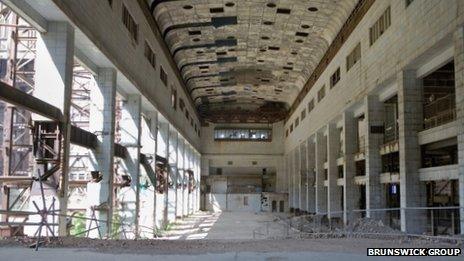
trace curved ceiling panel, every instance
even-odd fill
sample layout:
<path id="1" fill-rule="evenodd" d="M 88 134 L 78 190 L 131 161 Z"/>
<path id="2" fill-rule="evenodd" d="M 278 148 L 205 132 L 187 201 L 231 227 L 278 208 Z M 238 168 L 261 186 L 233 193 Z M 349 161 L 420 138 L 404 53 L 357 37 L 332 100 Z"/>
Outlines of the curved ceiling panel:
<path id="1" fill-rule="evenodd" d="M 253 111 L 264 108 L 284 111 L 289 107 L 305 84 L 327 49 L 358 1 L 350 0 L 223 0 L 147 0 L 152 9 L 152 13 L 186 83 L 187 88 L 202 116 L 206 118 L 218 111 L 224 112 L 240 110 Z"/>

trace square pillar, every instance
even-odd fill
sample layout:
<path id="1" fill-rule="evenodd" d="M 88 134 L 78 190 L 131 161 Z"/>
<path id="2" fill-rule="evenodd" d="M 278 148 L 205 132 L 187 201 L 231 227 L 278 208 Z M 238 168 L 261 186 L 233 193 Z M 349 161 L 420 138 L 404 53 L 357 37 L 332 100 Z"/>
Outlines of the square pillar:
<path id="1" fill-rule="evenodd" d="M 352 111 L 348 110 L 343 113 L 343 138 L 344 158 L 344 191 L 343 216 L 344 224 L 347 225 L 353 222 L 360 215 L 353 212 L 352 211 L 358 208 L 357 205 L 360 195 L 359 189 L 355 183 L 356 169 L 355 161 L 354 156 L 356 152 L 356 142 L 357 138 L 356 125 L 356 121 Z"/>
<path id="2" fill-rule="evenodd" d="M 59 236 L 67 236 L 67 226 L 66 217 L 67 213 L 68 189 L 69 180 L 68 176 L 70 143 L 70 130 L 71 126 L 70 117 L 70 112 L 73 74 L 74 52 L 74 28 L 68 22 L 48 22 L 48 32 L 37 36 L 35 67 L 36 68 L 35 77 L 35 81 L 34 96 L 62 110 L 64 118 L 62 125 L 62 144 L 61 167 L 60 171 L 61 179 L 56 179 L 55 183 L 59 183 L 59 189 L 57 194 L 59 203 Z M 41 202 L 39 184 L 33 184 L 31 191 L 31 201 Z M 47 120 L 34 114 L 33 120 Z M 49 192 L 58 184 L 50 184 Z M 47 206 L 50 198 L 47 195 Z M 36 211 L 31 203 L 32 209 L 30 210 Z M 48 183 L 44 186 L 48 187 Z"/>
<path id="3" fill-rule="evenodd" d="M 457 136 L 458 146 L 458 155 L 459 181 L 459 186 L 460 220 L 460 233 L 464 235 L 464 27 L 461 26 L 455 31 L 454 36 L 454 47 L 455 53 L 454 62 L 455 66 L 456 106 L 456 117 L 458 132 Z"/>
<path id="4" fill-rule="evenodd" d="M 339 155 L 340 136 L 335 123 L 331 123 L 327 125 L 328 131 L 327 139 L 328 169 L 328 188 L 327 192 L 328 212 L 328 218 L 339 217 L 343 216 L 341 212 L 342 210 L 341 203 L 342 187 L 337 185 L 338 176 L 338 172 L 337 159 Z"/>
<path id="5" fill-rule="evenodd" d="M 154 237 L 155 227 L 156 191 L 155 192 L 156 180 L 155 168 L 156 154 L 157 120 L 157 111 L 149 111 L 144 113 L 144 116 L 142 121 L 141 146 L 141 151 L 146 157 L 142 164 L 140 179 L 140 219 L 139 223 L 140 225 L 141 237 L 146 238 Z"/>
<path id="6" fill-rule="evenodd" d="M 200 165 L 201 159 L 201 155 L 195 151 L 195 168 L 196 184 L 198 184 L 196 188 L 196 192 L 195 211 L 199 211 L 200 205 L 200 192 L 201 174 L 201 170 Z"/>
<path id="7" fill-rule="evenodd" d="M 132 95 L 128 95 L 123 103 L 122 116 L 120 123 L 121 131 L 121 144 L 127 148 L 127 154 L 124 160 L 125 172 L 131 179 L 130 186 L 121 188 L 119 197 L 122 205 L 121 214 L 122 221 L 124 224 L 125 231 L 129 238 L 139 238 L 140 192 L 140 151 L 141 145 L 140 141 L 141 135 L 141 96 L 136 94 Z"/>
<path id="8" fill-rule="evenodd" d="M 276 192 L 284 193 L 288 194 L 287 191 L 287 184 L 288 180 L 287 176 L 286 165 L 285 160 L 286 162 L 286 155 L 281 155 L 283 156 L 279 156 L 276 160 L 277 161 L 276 168 Z"/>
<path id="9" fill-rule="evenodd" d="M 293 179 L 294 185 L 293 183 L 294 188 L 295 202 L 294 201 L 295 207 L 295 211 L 298 215 L 302 207 L 301 206 L 300 204 L 301 200 L 301 195 L 300 191 L 301 187 L 301 179 L 300 158 L 300 152 L 299 147 L 296 147 L 293 152 L 294 156 L 293 165 L 293 175 L 294 173 Z"/>
<path id="10" fill-rule="evenodd" d="M 178 135 L 176 131 L 171 128 L 169 132 L 168 161 L 169 166 L 168 171 L 168 216 L 167 218 L 169 223 L 174 222 L 176 218 L 177 208 L 177 202 L 178 202 L 176 190 L 177 191 L 178 168 L 177 163 L 178 157 L 177 153 L 178 139 Z"/>
<path id="11" fill-rule="evenodd" d="M 182 203 L 183 201 L 182 216 L 188 216 L 189 199 L 188 186 L 188 171 L 187 173 L 188 167 L 188 145 L 187 141 L 184 141 L 183 152 L 182 150 L 183 156 L 183 191 L 182 189 L 183 196 Z"/>
<path id="12" fill-rule="evenodd" d="M 97 84 L 92 86 L 90 98 L 90 104 L 89 131 L 96 134 L 99 142 L 97 149 L 90 153 L 94 171 L 99 171 L 102 175 L 102 180 L 97 183 L 91 182 L 87 184 L 87 199 L 88 205 L 87 216 L 91 218 L 91 208 L 95 208 L 95 215 L 98 220 L 105 220 L 108 222 L 98 222 L 102 236 L 111 237 L 111 222 L 113 218 L 114 194 L 113 195 L 114 181 L 114 156 L 115 124 L 116 82 L 117 72 L 111 68 L 99 68 L 97 78 Z M 98 237 L 98 231 L 92 230 L 89 235 L 91 237 Z"/>
<path id="13" fill-rule="evenodd" d="M 285 160 L 286 166 L 288 179 L 288 183 L 289 203 L 289 207 L 291 212 L 293 211 L 295 207 L 294 202 L 294 195 L 293 176 L 293 169 L 292 165 L 293 157 L 293 153 L 291 152 L 289 152 L 286 157 L 286 162 Z"/>
<path id="14" fill-rule="evenodd" d="M 185 174 L 184 165 L 184 140 L 179 136 L 177 151 L 178 157 L 178 162 L 177 164 L 178 168 L 176 193 L 177 197 L 177 202 L 176 217 L 181 218 L 183 217 L 184 207 L 184 172 Z"/>
<path id="15" fill-rule="evenodd" d="M 167 220 L 168 206 L 168 190 L 166 186 L 163 191 L 156 191 L 155 213 L 155 217 L 156 227 L 160 229 L 165 228 L 168 222 Z M 157 129 L 158 129 L 157 133 L 156 146 L 156 152 L 158 156 L 168 159 L 169 133 L 169 123 L 160 120 L 160 116 L 158 116 Z"/>
<path id="16" fill-rule="evenodd" d="M 427 215 L 425 210 L 410 209 L 416 207 L 426 207 L 426 186 L 420 180 L 418 171 L 421 163 L 421 156 L 420 147 L 418 141 L 418 132 L 422 130 L 423 118 L 422 113 L 423 103 L 423 99 L 421 82 L 417 79 L 415 70 L 405 70 L 399 72 L 397 76 L 398 86 L 399 128 L 400 171 L 401 228 L 404 232 L 421 234 L 426 231 Z"/>
<path id="17" fill-rule="evenodd" d="M 386 207 L 386 195 L 385 186 L 380 183 L 380 175 L 382 171 L 382 161 L 380 153 L 380 147 L 383 142 L 383 133 L 375 133 L 371 132 L 371 127 L 384 126 L 384 115 L 385 113 L 384 104 L 380 102 L 378 96 L 368 95 L 364 100 L 366 108 L 365 117 L 367 130 L 365 130 L 366 148 L 365 158 L 366 174 L 366 203 L 367 217 L 381 220 L 385 220 L 387 213 L 382 211 L 368 211 L 372 209 L 381 209 Z"/>
<path id="18" fill-rule="evenodd" d="M 300 190 L 299 188 L 300 194 L 300 210 L 306 212 L 308 211 L 307 206 L 307 185 L 308 185 L 307 181 L 308 177 L 307 164 L 306 159 L 307 161 L 306 150 L 306 142 L 304 142 L 299 146 L 300 172 L 299 170 Z"/>
<path id="19" fill-rule="evenodd" d="M 307 185 L 306 189 L 307 189 L 306 193 L 307 211 L 310 213 L 316 213 L 316 198 L 315 183 L 316 179 L 315 164 L 315 156 L 316 148 L 314 140 L 314 136 L 311 136 L 307 141 L 306 151 L 307 173 Z"/>
<path id="20" fill-rule="evenodd" d="M 325 173 L 324 164 L 326 159 L 327 151 L 327 144 L 323 132 L 320 131 L 315 134 L 316 136 L 316 143 L 315 141 L 316 149 L 315 165 L 316 173 L 316 186 L 315 190 L 316 198 L 316 214 L 326 214 L 327 210 L 327 193 L 324 185 L 325 177 Z"/>
<path id="21" fill-rule="evenodd" d="M 195 195 L 194 191 L 190 191 L 188 187 L 188 215 L 191 215 L 193 212 L 193 207 L 195 200 Z M 193 170 L 192 165 L 192 149 L 189 144 L 187 147 L 186 153 L 187 165 L 187 169 L 192 170 Z M 190 182 L 190 179 L 187 180 Z M 195 172 L 194 175 L 196 175 Z M 189 178 L 188 176 L 187 178 Z M 189 184 L 190 186 L 190 183 Z"/>

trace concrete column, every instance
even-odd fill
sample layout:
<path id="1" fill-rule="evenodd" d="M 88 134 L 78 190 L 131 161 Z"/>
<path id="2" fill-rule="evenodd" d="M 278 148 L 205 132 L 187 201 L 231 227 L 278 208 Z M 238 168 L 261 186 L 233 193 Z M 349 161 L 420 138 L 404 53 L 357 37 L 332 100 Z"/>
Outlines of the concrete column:
<path id="1" fill-rule="evenodd" d="M 178 134 L 177 156 L 177 167 L 176 188 L 176 219 L 181 219 L 182 217 L 183 205 L 183 194 L 182 196 L 183 188 L 183 156 L 182 152 L 183 148 L 183 140 L 180 134 Z"/>
<path id="2" fill-rule="evenodd" d="M 282 155 L 275 160 L 277 161 L 276 168 L 276 192 L 280 192 L 287 193 L 288 187 L 287 189 L 288 183 L 287 171 L 286 166 L 286 155 Z"/>
<path id="3" fill-rule="evenodd" d="M 295 207 L 294 204 L 294 192 L 293 179 L 293 175 L 292 160 L 293 162 L 292 152 L 289 152 L 286 157 L 286 161 L 285 161 L 288 179 L 288 191 L 289 197 L 288 196 L 289 203 L 289 207 L 291 212 Z"/>
<path id="4" fill-rule="evenodd" d="M 201 161 L 201 155 L 195 151 L 196 156 L 195 161 L 195 165 L 196 165 L 195 169 L 197 186 L 196 191 L 195 211 L 199 211 L 200 205 L 200 191 L 201 173 L 201 169 L 200 165 Z"/>
<path id="5" fill-rule="evenodd" d="M 300 166 L 299 176 L 300 184 L 300 210 L 303 211 L 307 212 L 308 211 L 307 206 L 307 181 L 308 177 L 307 164 L 306 159 L 307 161 L 306 150 L 306 142 L 303 142 L 299 147 L 300 157 L 299 155 L 300 162 L 299 166 Z"/>
<path id="6" fill-rule="evenodd" d="M 190 149 L 190 168 L 194 173 L 194 178 L 195 186 L 199 188 L 200 186 L 199 180 L 197 180 L 197 176 L 200 177 L 200 174 L 196 172 L 195 168 L 194 167 L 194 150 L 191 146 Z M 194 189 L 191 193 L 190 195 L 191 199 L 191 207 L 190 214 L 192 214 L 196 211 L 195 208 L 195 207 L 197 200 L 199 201 L 200 199 L 199 194 L 197 199 L 196 189 Z"/>
<path id="7" fill-rule="evenodd" d="M 423 102 L 422 87 L 420 82 L 416 77 L 416 72 L 412 70 L 399 71 L 397 78 L 398 84 L 399 131 L 400 169 L 400 173 L 401 219 L 401 230 L 407 232 L 420 234 L 424 232 L 427 219 L 426 211 L 407 209 L 413 207 L 426 207 L 426 189 L 425 184 L 421 184 L 419 177 L 418 170 L 420 168 L 421 158 L 420 149 L 417 132 L 422 130 L 423 116 L 422 112 Z"/>
<path id="8" fill-rule="evenodd" d="M 177 209 L 176 216 L 180 218 L 182 218 L 184 214 L 184 180 L 185 169 L 184 160 L 184 148 L 185 140 L 180 137 L 179 136 L 178 146 L 178 150 L 177 148 L 178 154 L 178 173 L 177 182 L 178 184 L 176 192 L 177 194 Z"/>
<path id="9" fill-rule="evenodd" d="M 316 154 L 315 156 L 316 149 L 315 151 L 316 146 L 315 145 L 314 136 L 311 136 L 307 141 L 307 148 L 306 152 L 307 157 L 306 162 L 307 160 L 307 192 L 306 194 L 307 198 L 306 203 L 307 201 L 307 211 L 310 213 L 315 213 L 316 211 L 316 198 L 315 183 L 316 179 L 315 164 L 315 160 Z"/>
<path id="10" fill-rule="evenodd" d="M 189 214 L 189 209 L 190 203 L 189 205 L 190 200 L 189 193 L 189 189 L 188 185 L 189 183 L 188 174 L 187 170 L 189 169 L 188 163 L 189 165 L 189 158 L 188 160 L 189 154 L 189 145 L 187 141 L 186 141 L 184 145 L 184 158 L 183 156 L 184 162 L 184 182 L 185 186 L 183 192 L 183 200 L 184 204 L 183 211 L 183 216 L 188 216 Z"/>
<path id="11" fill-rule="evenodd" d="M 328 130 L 327 141 L 328 161 L 328 188 L 327 192 L 328 212 L 328 216 L 329 218 L 342 216 L 341 199 L 342 188 L 337 185 L 338 175 L 337 159 L 339 155 L 340 140 L 340 136 L 335 123 L 331 123 L 327 125 Z"/>
<path id="12" fill-rule="evenodd" d="M 102 180 L 96 184 L 92 182 L 87 184 L 87 199 L 89 208 L 87 216 L 91 217 L 91 207 L 97 207 L 95 213 L 97 219 L 102 220 L 107 220 L 107 222 L 99 222 L 100 231 L 103 236 L 111 237 L 111 222 L 113 219 L 114 197 L 113 191 L 114 185 L 114 158 L 115 122 L 116 82 L 117 72 L 111 68 L 99 68 L 97 78 L 97 84 L 92 87 L 90 96 L 91 100 L 89 123 L 89 131 L 97 135 L 99 142 L 97 149 L 91 152 L 91 162 L 94 164 L 93 169 L 100 172 L 103 176 Z M 89 237 L 98 237 L 98 231 L 94 230 L 89 233 Z"/>
<path id="13" fill-rule="evenodd" d="M 197 167 L 195 163 L 196 157 L 195 149 L 192 146 L 191 151 L 191 168 L 194 173 L 194 178 L 196 186 L 196 188 L 192 191 L 191 195 L 192 199 L 192 208 L 191 212 L 193 213 L 197 212 L 200 208 L 200 199 L 201 201 L 200 192 L 200 172 L 201 166 L 199 165 L 197 170 Z"/>
<path id="14" fill-rule="evenodd" d="M 169 164 L 168 179 L 169 184 L 168 193 L 168 222 L 170 223 L 174 222 L 176 218 L 177 208 L 177 195 L 176 191 L 177 186 L 178 170 L 177 163 L 178 157 L 177 153 L 178 139 L 178 133 L 173 129 L 169 131 L 169 144 L 168 149 L 169 147 L 168 153 L 169 155 L 168 160 Z"/>
<path id="15" fill-rule="evenodd" d="M 324 187 L 325 175 L 324 164 L 326 159 L 327 151 L 327 144 L 325 140 L 324 135 L 321 131 L 317 131 L 315 135 L 316 135 L 316 155 L 315 159 L 316 179 L 316 186 L 315 190 L 316 198 L 316 214 L 325 214 L 327 211 L 327 195 L 326 190 Z"/>
<path id="16" fill-rule="evenodd" d="M 458 134 L 457 138 L 458 144 L 458 153 L 459 175 L 459 191 L 460 213 L 460 230 L 461 234 L 464 234 L 464 27 L 461 26 L 455 31 L 454 36 L 454 45 L 455 53 L 454 62 L 455 66 L 456 104 L 456 118 L 458 129 Z"/>
<path id="17" fill-rule="evenodd" d="M 366 108 L 365 118 L 367 131 L 365 129 L 366 149 L 365 157 L 366 175 L 366 209 L 367 211 L 366 216 L 372 218 L 383 220 L 385 219 L 387 213 L 380 211 L 368 211 L 372 209 L 381 209 L 386 207 L 386 195 L 385 186 L 380 183 L 380 176 L 382 169 L 382 162 L 380 152 L 380 147 L 383 142 L 383 133 L 371 133 L 371 127 L 376 126 L 384 126 L 384 104 L 380 102 L 378 96 L 370 96 L 366 96 L 364 101 Z"/>
<path id="18" fill-rule="evenodd" d="M 155 184 L 153 184 L 154 190 L 154 199 L 153 220 L 153 226 L 155 234 L 160 227 L 157 221 L 158 214 L 162 214 L 162 211 L 158 212 L 158 200 L 157 196 L 156 186 L 158 183 L 158 181 L 156 177 L 156 157 L 158 154 L 158 145 L 159 141 L 158 136 L 159 131 L 158 124 L 159 118 L 158 120 L 159 115 L 158 112 L 154 112 L 154 117 L 156 114 L 156 120 L 151 121 L 151 131 L 153 134 L 155 140 L 154 155 L 152 166 L 154 171 L 155 171 Z"/>
<path id="19" fill-rule="evenodd" d="M 122 205 L 122 222 L 128 225 L 123 227 L 126 229 L 126 235 L 130 238 L 138 238 L 139 236 L 140 193 L 140 149 L 141 145 L 140 141 L 141 135 L 141 96 L 136 94 L 132 95 L 128 95 L 123 104 L 121 122 L 120 120 L 121 134 L 121 144 L 127 148 L 127 154 L 124 160 L 125 172 L 130 176 L 131 180 L 130 186 L 121 188 L 119 197 Z"/>
<path id="20" fill-rule="evenodd" d="M 157 134 L 156 153 L 161 157 L 168 159 L 169 130 L 169 125 L 167 122 L 160 120 L 160 116 L 159 114 L 157 125 L 158 130 Z M 156 201 L 155 206 L 156 204 L 155 217 L 156 223 L 158 228 L 165 228 L 167 224 L 167 210 L 168 200 L 167 189 L 161 193 L 156 192 Z"/>
<path id="21" fill-rule="evenodd" d="M 294 183 L 295 203 L 295 209 L 297 213 L 299 213 L 301 209 L 301 204 L 300 206 L 301 200 L 301 179 L 300 158 L 300 151 L 299 147 L 296 147 L 293 152 L 294 154 L 293 168 L 294 170 L 294 180 L 293 178 Z"/>
<path id="22" fill-rule="evenodd" d="M 144 116 L 142 122 L 141 145 L 141 151 L 147 158 L 147 164 L 141 169 L 140 182 L 140 229 L 142 238 L 149 238 L 154 236 L 155 220 L 155 208 L 156 197 L 155 186 L 156 184 L 155 169 L 157 126 L 157 111 L 149 111 L 144 113 Z"/>
<path id="23" fill-rule="evenodd" d="M 194 178 L 196 186 L 196 187 L 192 193 L 193 200 L 192 201 L 192 213 L 199 211 L 200 207 L 200 199 L 201 201 L 200 192 L 200 181 L 201 175 L 200 171 L 201 169 L 201 165 L 196 166 L 196 152 L 194 148 L 192 146 L 191 155 L 191 167 L 194 173 Z"/>
<path id="24" fill-rule="evenodd" d="M 183 180 L 184 184 L 183 189 L 183 210 L 182 215 L 184 216 L 188 216 L 189 199 L 188 190 L 188 172 L 187 174 L 188 166 L 188 145 L 187 141 L 185 141 L 183 151 L 183 166 L 184 170 L 183 175 Z"/>
<path id="25" fill-rule="evenodd" d="M 195 201 L 195 195 L 194 191 L 188 193 L 188 215 L 191 215 L 193 212 L 193 204 Z M 190 145 L 189 146 L 188 144 L 186 153 L 187 161 L 187 169 L 192 170 L 192 149 Z M 196 175 L 195 172 L 194 175 Z"/>
<path id="26" fill-rule="evenodd" d="M 187 186 L 184 191 L 184 216 L 188 216 L 190 213 L 191 200 L 191 196 L 189 192 L 189 185 L 188 187 L 189 182 L 187 170 L 191 169 L 190 168 L 190 147 L 187 141 L 186 140 L 184 151 L 184 161 L 185 175 L 184 173 L 185 182 Z"/>
<path id="27" fill-rule="evenodd" d="M 59 236 L 67 236 L 66 223 L 68 192 L 68 174 L 70 143 L 70 112 L 74 54 L 74 29 L 68 22 L 49 22 L 47 33 L 38 35 L 36 49 L 37 55 L 35 61 L 35 83 L 34 96 L 49 103 L 61 109 L 65 120 L 62 124 L 62 136 L 61 177 L 60 181 L 56 180 L 59 184 L 58 197 L 60 213 L 59 222 Z M 31 194 L 30 200 L 40 202 L 40 190 L 38 184 L 33 184 Z M 43 118 L 34 116 L 34 120 L 44 120 Z M 50 184 L 50 192 L 51 190 L 57 184 Z M 35 210 L 31 203 L 32 209 L 30 210 Z"/>
<path id="28" fill-rule="evenodd" d="M 352 211 L 357 208 L 357 204 L 359 200 L 360 194 L 359 190 L 354 181 L 356 173 L 356 167 L 354 157 L 356 150 L 356 142 L 357 138 L 356 125 L 356 121 L 352 111 L 348 110 L 343 113 L 343 137 L 344 159 L 344 204 L 343 202 L 344 210 L 343 208 L 344 213 L 343 218 L 345 226 L 349 224 L 359 215 L 355 215 Z"/>

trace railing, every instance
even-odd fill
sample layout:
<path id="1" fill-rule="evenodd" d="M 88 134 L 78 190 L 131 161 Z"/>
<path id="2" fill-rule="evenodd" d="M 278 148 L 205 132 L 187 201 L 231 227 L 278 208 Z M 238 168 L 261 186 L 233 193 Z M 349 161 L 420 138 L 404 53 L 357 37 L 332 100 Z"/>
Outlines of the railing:
<path id="1" fill-rule="evenodd" d="M 456 119 L 455 96 L 454 94 L 450 94 L 439 98 L 425 105 L 424 106 L 424 130 L 436 127 L 453 121 Z"/>

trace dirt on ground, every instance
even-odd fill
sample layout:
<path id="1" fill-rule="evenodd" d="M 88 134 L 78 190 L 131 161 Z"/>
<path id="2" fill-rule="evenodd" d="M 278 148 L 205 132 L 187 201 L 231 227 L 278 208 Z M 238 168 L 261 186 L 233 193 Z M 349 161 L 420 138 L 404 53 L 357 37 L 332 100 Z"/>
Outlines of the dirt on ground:
<path id="1" fill-rule="evenodd" d="M 403 234 L 400 230 L 396 230 L 388 226 L 384 225 L 384 223 L 380 220 L 373 219 L 369 218 L 358 218 L 354 223 L 351 228 L 352 232 L 357 233 L 366 233 L 387 234 Z"/>
<path id="2" fill-rule="evenodd" d="M 65 237 L 46 240 L 41 247 L 50 248 L 62 248 L 85 249 L 92 251 L 117 254 L 118 253 L 151 254 L 192 254 L 211 253 L 244 252 L 306 251 L 329 252 L 360 253 L 365 253 L 366 248 L 373 247 L 462 247 L 462 245 L 431 241 L 410 239 L 408 240 L 392 240 L 361 238 L 290 238 L 286 239 L 262 240 L 162 240 L 158 239 L 144 240 L 102 240 L 82 238 Z M 28 248 L 35 244 L 35 239 L 24 237 L 19 238 L 12 238 L 0 240 L 0 247 L 21 247 Z"/>
<path id="3" fill-rule="evenodd" d="M 386 242 L 395 241 L 402 243 L 425 244 L 439 244 L 464 245 L 464 237 L 459 235 L 451 236 L 443 236 L 413 235 L 409 235 L 399 230 L 397 230 L 385 225 L 382 221 L 370 218 L 359 218 L 349 225 L 345 227 L 340 219 L 336 218 L 330 221 L 325 216 L 317 215 L 303 215 L 286 218 L 280 221 L 290 226 L 293 231 L 292 236 L 307 239 L 337 239 L 345 238 L 350 240 L 356 238 L 364 240 L 385 240 Z"/>
<path id="4" fill-rule="evenodd" d="M 418 237 L 407 235 L 384 225 L 381 221 L 365 218 L 357 219 L 352 225 L 345 229 L 341 221 L 334 219 L 330 223 L 322 217 L 310 215 L 293 217 L 277 217 L 269 222 L 262 223 L 259 236 L 254 239 L 230 239 L 235 235 L 233 231 L 228 231 L 223 239 L 199 239 L 189 240 L 183 239 L 169 240 L 165 238 L 137 240 L 105 240 L 71 237 L 63 237 L 44 240 L 40 247 L 51 248 L 64 248 L 85 249 L 93 251 L 116 254 L 121 253 L 148 254 L 193 254 L 239 252 L 301 252 L 306 251 L 352 253 L 366 253 L 366 248 L 377 247 L 463 247 L 464 238 L 442 239 L 435 237 Z M 19 247 L 26 248 L 35 246 L 36 239 L 27 237 L 0 239 L 0 247 Z"/>

